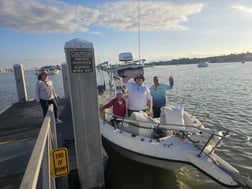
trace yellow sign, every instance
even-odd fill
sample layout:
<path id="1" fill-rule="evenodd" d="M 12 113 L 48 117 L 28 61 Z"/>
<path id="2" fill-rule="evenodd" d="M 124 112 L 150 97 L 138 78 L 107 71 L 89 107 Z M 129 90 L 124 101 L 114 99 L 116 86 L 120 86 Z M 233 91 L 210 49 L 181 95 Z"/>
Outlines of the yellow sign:
<path id="1" fill-rule="evenodd" d="M 67 148 L 58 148 L 60 149 L 52 150 L 50 153 L 50 172 L 51 176 L 55 178 L 56 177 L 64 176 L 68 174 L 70 172 L 69 168 L 68 155 Z"/>

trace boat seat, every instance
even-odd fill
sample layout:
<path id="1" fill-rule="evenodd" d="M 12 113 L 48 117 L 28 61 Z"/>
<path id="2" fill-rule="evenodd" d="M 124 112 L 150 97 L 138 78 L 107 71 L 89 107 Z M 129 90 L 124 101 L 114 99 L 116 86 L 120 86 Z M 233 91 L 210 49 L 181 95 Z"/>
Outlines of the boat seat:
<path id="1" fill-rule="evenodd" d="M 154 121 L 147 116 L 146 112 L 139 111 L 141 112 L 133 112 L 129 118 L 131 120 L 135 122 L 136 123 L 125 123 L 121 122 L 119 125 L 119 128 L 125 131 L 133 134 L 134 135 L 142 136 L 147 137 L 152 137 L 153 131 L 151 128 L 153 125 Z M 146 129 L 141 127 L 145 127 L 148 128 L 148 126 L 151 129 Z"/>

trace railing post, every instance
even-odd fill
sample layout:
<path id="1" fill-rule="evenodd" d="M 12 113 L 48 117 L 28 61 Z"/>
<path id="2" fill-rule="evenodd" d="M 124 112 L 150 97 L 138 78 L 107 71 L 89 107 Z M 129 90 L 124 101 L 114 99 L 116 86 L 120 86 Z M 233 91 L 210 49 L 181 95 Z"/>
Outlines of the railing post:
<path id="1" fill-rule="evenodd" d="M 24 76 L 24 72 L 23 65 L 19 64 L 16 64 L 12 67 L 14 67 L 14 71 L 16 83 L 17 92 L 19 101 L 27 101 L 28 98 L 27 97 L 26 85 Z"/>
<path id="2" fill-rule="evenodd" d="M 104 187 L 104 176 L 103 165 L 102 150 L 100 130 L 99 122 L 98 107 L 97 85 L 96 78 L 93 44 L 81 39 L 74 39 L 65 43 L 65 52 L 69 82 L 70 96 L 75 142 L 77 164 L 81 188 L 83 189 L 87 189 Z"/>
<path id="3" fill-rule="evenodd" d="M 41 184 L 41 189 L 51 189 L 51 178 L 49 172 L 50 174 L 49 159 L 49 155 L 51 147 L 50 146 L 50 135 L 47 136 L 47 141 L 46 143 L 44 152 L 41 166 L 41 173 L 40 171 L 42 181 Z"/>

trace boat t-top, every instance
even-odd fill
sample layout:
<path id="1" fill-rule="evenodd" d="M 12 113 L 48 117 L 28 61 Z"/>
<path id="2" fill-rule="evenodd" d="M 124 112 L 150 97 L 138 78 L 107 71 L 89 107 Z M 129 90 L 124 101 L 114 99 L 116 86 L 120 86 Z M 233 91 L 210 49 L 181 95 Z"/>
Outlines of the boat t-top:
<path id="1" fill-rule="evenodd" d="M 59 73 L 60 72 L 60 68 L 58 66 L 48 65 L 47 66 L 43 66 L 39 69 L 36 71 L 36 75 L 40 74 L 42 71 L 47 71 L 49 75 L 54 75 Z"/>

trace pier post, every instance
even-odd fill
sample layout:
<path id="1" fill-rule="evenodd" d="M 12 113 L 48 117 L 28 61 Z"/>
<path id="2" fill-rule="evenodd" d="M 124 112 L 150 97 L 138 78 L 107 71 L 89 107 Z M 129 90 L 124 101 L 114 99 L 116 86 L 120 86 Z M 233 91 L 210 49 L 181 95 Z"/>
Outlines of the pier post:
<path id="1" fill-rule="evenodd" d="M 64 94 L 64 98 L 68 98 L 70 97 L 69 93 L 68 80 L 67 71 L 67 67 L 66 63 L 62 63 L 62 76 L 63 82 Z"/>
<path id="2" fill-rule="evenodd" d="M 19 64 L 16 64 L 13 66 L 14 70 L 15 77 L 16 83 L 17 93 L 19 101 L 27 101 L 27 96 L 26 85 L 24 76 L 24 72 L 23 65 Z"/>
<path id="3" fill-rule="evenodd" d="M 80 183 L 82 189 L 100 188 L 104 188 L 104 176 L 102 152 L 101 137 L 100 133 L 98 109 L 97 88 L 95 65 L 93 44 L 81 39 L 77 38 L 65 43 L 65 52 L 67 67 L 71 106 L 74 131 L 77 165 Z"/>

